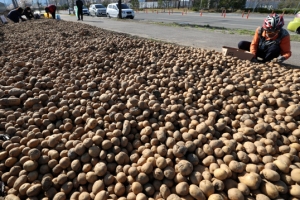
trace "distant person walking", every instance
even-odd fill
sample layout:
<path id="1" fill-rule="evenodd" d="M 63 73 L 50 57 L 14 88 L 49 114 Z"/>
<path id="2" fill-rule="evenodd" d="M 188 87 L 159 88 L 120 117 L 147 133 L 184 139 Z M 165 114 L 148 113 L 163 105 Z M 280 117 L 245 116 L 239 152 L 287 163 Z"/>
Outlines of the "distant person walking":
<path id="1" fill-rule="evenodd" d="M 23 14 L 25 15 L 27 19 L 32 20 L 30 19 L 34 18 L 34 16 L 30 7 L 26 7 Z"/>
<path id="2" fill-rule="evenodd" d="M 55 19 L 56 7 L 55 5 L 50 5 L 46 7 L 45 10 L 45 11 L 48 15 L 49 18 L 49 12 L 51 14 L 53 19 Z"/>
<path id="3" fill-rule="evenodd" d="M 23 13 L 23 9 L 20 7 L 15 9 L 13 10 L 12 10 L 8 13 L 7 18 L 8 18 L 12 21 L 16 23 L 19 23 L 19 19 L 23 20 L 21 21 L 25 21 L 27 20 L 21 17 Z"/>
<path id="4" fill-rule="evenodd" d="M 78 21 L 81 20 L 83 20 L 83 4 L 82 0 L 76 0 L 77 11 Z"/>

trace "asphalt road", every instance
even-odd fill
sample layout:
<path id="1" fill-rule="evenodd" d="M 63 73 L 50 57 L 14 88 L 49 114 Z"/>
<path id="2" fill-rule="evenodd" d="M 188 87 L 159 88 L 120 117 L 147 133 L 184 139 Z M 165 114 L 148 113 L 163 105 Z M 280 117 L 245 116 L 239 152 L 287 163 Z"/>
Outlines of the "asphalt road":
<path id="1" fill-rule="evenodd" d="M 244 29 L 251 30 L 255 29 L 262 24 L 264 19 L 268 15 L 260 15 L 256 14 L 254 15 L 250 14 L 247 20 L 247 14 L 244 14 L 244 17 L 242 17 L 242 14 L 230 13 L 226 14 L 225 16 L 219 13 L 202 13 L 201 17 L 200 14 L 201 13 L 189 12 L 186 14 L 182 15 L 182 13 L 175 12 L 169 14 L 169 12 L 165 13 L 144 13 L 138 12 L 135 19 L 138 20 L 173 23 L 171 22 L 180 23 L 191 24 L 204 25 L 208 25 L 217 27 L 234 28 Z M 292 16 L 285 16 L 284 18 L 286 23 L 285 27 L 287 26 L 288 22 L 292 21 L 294 17 Z"/>
<path id="2" fill-rule="evenodd" d="M 254 14 L 250 13 L 247 19 L 247 14 L 246 12 L 242 18 L 242 14 L 238 13 L 227 13 L 225 16 L 219 13 L 202 13 L 202 16 L 200 16 L 200 13 L 193 12 L 189 12 L 183 14 L 180 12 L 176 12 L 176 9 L 173 9 L 173 13 L 166 10 L 163 12 L 158 12 L 158 13 L 150 11 L 151 12 L 146 13 L 143 11 L 135 11 L 136 15 L 135 20 L 149 22 L 149 21 L 154 22 L 175 23 L 186 24 L 205 25 L 209 25 L 215 27 L 222 27 L 234 29 L 236 28 L 241 29 L 253 30 L 262 24 L 264 19 L 268 14 Z M 294 19 L 294 15 L 284 15 L 285 25 L 285 29 L 288 23 Z M 67 14 L 67 11 L 59 11 L 64 14 Z"/>
<path id="3" fill-rule="evenodd" d="M 173 26 L 168 26 L 155 24 L 143 23 L 143 20 L 138 20 L 138 18 L 148 14 L 137 13 L 136 19 L 132 20 L 119 20 L 111 19 L 104 17 L 98 17 L 84 16 L 84 21 L 80 21 L 80 23 L 85 23 L 105 29 L 128 34 L 141 37 L 187 46 L 215 50 L 220 52 L 223 46 L 237 47 L 238 41 L 244 40 L 251 41 L 253 36 L 247 35 L 242 35 L 225 33 L 221 31 L 215 30 L 206 30 L 193 28 Z M 300 61 L 299 63 L 300 53 L 300 42 L 295 42 L 291 41 L 292 51 L 292 57 L 285 62 L 286 63 L 291 65 L 300 67 Z M 62 14 L 61 17 L 63 20 L 72 21 L 77 21 L 76 17 Z M 210 18 L 215 20 L 217 24 L 218 18 Z M 190 18 L 188 13 L 187 15 L 183 17 Z M 257 21 L 262 18 L 257 17 Z M 254 30 L 255 29 L 258 25 L 254 26 Z"/>

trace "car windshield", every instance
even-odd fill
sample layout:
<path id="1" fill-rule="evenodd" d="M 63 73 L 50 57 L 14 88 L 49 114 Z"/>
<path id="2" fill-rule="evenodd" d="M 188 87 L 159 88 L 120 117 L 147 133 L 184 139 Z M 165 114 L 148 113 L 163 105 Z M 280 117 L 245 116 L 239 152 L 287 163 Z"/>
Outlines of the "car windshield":
<path id="1" fill-rule="evenodd" d="M 95 5 L 96 8 L 106 8 L 102 5 Z"/>
<path id="2" fill-rule="evenodd" d="M 87 9 L 87 7 L 85 6 L 83 6 L 83 9 Z"/>
<path id="3" fill-rule="evenodd" d="M 296 14 L 296 18 L 300 18 L 300 11 Z"/>
<path id="4" fill-rule="evenodd" d="M 121 9 L 129 9 L 129 7 L 125 4 L 121 4 Z M 118 9 L 119 7 L 119 5 L 117 4 Z"/>

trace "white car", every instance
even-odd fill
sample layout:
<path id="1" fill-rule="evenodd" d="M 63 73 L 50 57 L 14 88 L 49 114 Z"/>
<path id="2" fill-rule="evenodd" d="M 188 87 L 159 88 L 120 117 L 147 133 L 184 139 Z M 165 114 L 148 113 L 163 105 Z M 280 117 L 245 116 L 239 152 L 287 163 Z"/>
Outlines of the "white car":
<path id="1" fill-rule="evenodd" d="M 99 16 L 106 16 L 106 7 L 101 4 L 91 4 L 89 8 L 89 11 L 90 15 L 94 15 L 98 17 Z"/>
<path id="2" fill-rule="evenodd" d="M 118 17 L 119 13 L 118 3 L 112 3 L 107 6 L 106 13 L 107 17 Z M 121 6 L 122 14 L 122 18 L 127 18 L 134 19 L 135 15 L 134 10 L 128 7 L 126 4 L 122 3 Z"/>

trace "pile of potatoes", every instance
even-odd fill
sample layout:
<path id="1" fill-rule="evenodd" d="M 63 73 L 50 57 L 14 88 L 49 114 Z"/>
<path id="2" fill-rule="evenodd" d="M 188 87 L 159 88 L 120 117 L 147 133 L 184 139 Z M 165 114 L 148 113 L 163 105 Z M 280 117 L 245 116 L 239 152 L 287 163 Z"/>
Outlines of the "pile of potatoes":
<path id="1" fill-rule="evenodd" d="M 0 58 L 0 134 L 9 134 L 10 140 L 0 140 L 0 180 L 5 184 L 6 200 L 63 200 L 67 199 L 74 200 L 164 200 L 233 200 L 254 199 L 261 200 L 276 199 L 295 200 L 300 198 L 300 123 L 300 107 L 299 103 L 300 85 L 300 70 L 283 67 L 276 63 L 258 64 L 223 56 L 218 52 L 146 40 L 104 30 L 84 24 L 44 19 L 15 24 L 6 25 L 4 31 L 4 41 L 0 42 L 1 49 Z"/>

